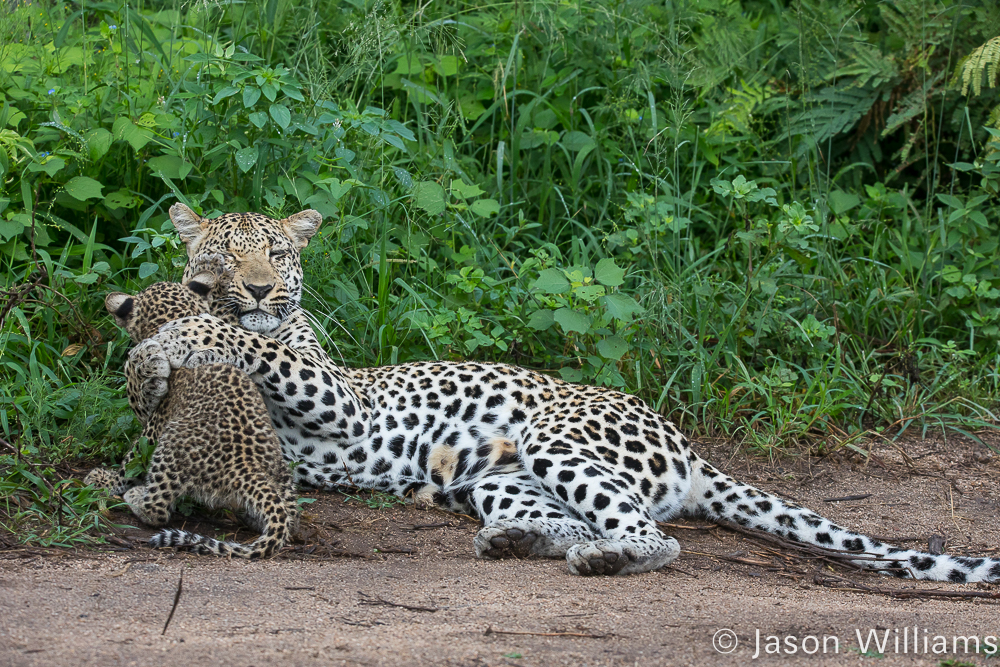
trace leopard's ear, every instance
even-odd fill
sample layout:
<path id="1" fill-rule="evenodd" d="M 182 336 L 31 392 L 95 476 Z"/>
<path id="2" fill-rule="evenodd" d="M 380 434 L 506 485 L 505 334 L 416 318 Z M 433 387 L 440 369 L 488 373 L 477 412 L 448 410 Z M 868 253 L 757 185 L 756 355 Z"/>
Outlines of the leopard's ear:
<path id="1" fill-rule="evenodd" d="M 175 228 L 186 245 L 189 256 L 193 255 L 206 231 L 206 221 L 185 204 L 176 203 L 169 208 L 169 216 Z"/>
<path id="2" fill-rule="evenodd" d="M 281 223 L 287 234 L 297 249 L 302 249 L 307 245 L 310 239 L 315 233 L 322 222 L 323 216 L 318 211 L 311 209 L 307 209 L 286 218 Z"/>
<path id="3" fill-rule="evenodd" d="M 107 295 L 105 302 L 105 306 L 109 313 L 113 315 L 118 325 L 122 327 L 126 327 L 134 311 L 134 297 L 120 292 L 114 292 Z"/>

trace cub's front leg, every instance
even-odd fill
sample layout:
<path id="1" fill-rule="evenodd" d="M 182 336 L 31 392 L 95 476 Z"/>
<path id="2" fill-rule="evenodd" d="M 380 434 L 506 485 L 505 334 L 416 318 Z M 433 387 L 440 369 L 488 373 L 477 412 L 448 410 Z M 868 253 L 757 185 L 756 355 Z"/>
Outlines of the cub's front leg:
<path id="1" fill-rule="evenodd" d="M 127 382 L 127 391 L 129 403 L 140 423 L 145 426 L 154 412 L 168 392 L 171 367 L 161 347 L 151 340 L 145 340 L 130 351 L 124 367 L 124 372 Z"/>
<path id="2" fill-rule="evenodd" d="M 222 363 L 235 366 L 252 377 L 262 371 L 267 373 L 267 365 L 262 356 L 272 347 L 272 352 L 280 346 L 271 338 L 235 327 L 212 315 L 205 314 L 178 319 L 163 326 L 158 333 L 145 342 L 158 346 L 162 353 L 162 358 L 173 368 L 193 368 L 210 364 Z"/>

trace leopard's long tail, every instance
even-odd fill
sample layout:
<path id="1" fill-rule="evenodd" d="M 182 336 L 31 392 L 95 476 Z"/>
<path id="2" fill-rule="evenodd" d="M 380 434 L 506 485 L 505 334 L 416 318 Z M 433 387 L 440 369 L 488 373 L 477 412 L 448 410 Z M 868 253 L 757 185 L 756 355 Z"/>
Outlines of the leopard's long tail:
<path id="1" fill-rule="evenodd" d="M 856 552 L 864 558 L 853 561 L 860 566 L 902 578 L 910 578 L 959 583 L 1000 581 L 1000 559 L 938 555 L 890 546 L 869 537 L 842 527 L 807 509 L 738 481 L 722 473 L 698 456 L 692 462 L 692 488 L 684 509 L 693 513 L 702 513 L 713 519 L 724 519 L 746 527 L 765 531 L 795 541 L 843 551 Z"/>
<path id="2" fill-rule="evenodd" d="M 282 506 L 276 506 L 265 519 L 264 529 L 260 537 L 248 544 L 219 540 L 187 531 L 172 528 L 164 529 L 152 537 L 147 544 L 153 548 L 175 547 L 204 555 L 249 559 L 267 559 L 279 552 L 293 533 L 297 520 L 297 512 L 290 512 Z"/>

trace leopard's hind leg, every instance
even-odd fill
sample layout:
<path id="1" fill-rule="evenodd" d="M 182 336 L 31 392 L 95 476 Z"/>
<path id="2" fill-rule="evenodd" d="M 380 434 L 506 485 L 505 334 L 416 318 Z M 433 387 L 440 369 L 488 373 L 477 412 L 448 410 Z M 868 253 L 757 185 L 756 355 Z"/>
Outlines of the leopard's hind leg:
<path id="1" fill-rule="evenodd" d="M 185 479 L 184 475 L 179 474 L 169 447 L 158 447 L 152 457 L 148 472 L 142 485 L 134 486 L 124 493 L 123 498 L 129 505 L 134 515 L 149 526 L 163 526 L 169 522 L 172 506 L 176 500 L 186 493 L 190 485 Z"/>
<path id="2" fill-rule="evenodd" d="M 547 557 L 563 557 L 570 548 L 579 543 L 594 540 L 596 536 L 586 523 L 571 517 L 561 505 L 526 471 L 490 474 L 476 481 L 469 498 L 485 525 L 477 534 L 474 540 L 477 557 L 484 558 L 526 557 L 532 555 Z"/>
<path id="3" fill-rule="evenodd" d="M 526 450 L 525 464 L 549 496 L 564 499 L 569 510 L 582 518 L 595 537 L 569 547 L 565 554 L 571 573 L 581 575 L 609 575 L 645 572 L 661 568 L 676 559 L 680 552 L 678 541 L 660 532 L 650 512 L 655 496 L 680 496 L 677 490 L 666 484 L 643 483 L 640 475 L 622 471 L 600 462 L 568 452 L 558 442 L 552 447 Z"/>

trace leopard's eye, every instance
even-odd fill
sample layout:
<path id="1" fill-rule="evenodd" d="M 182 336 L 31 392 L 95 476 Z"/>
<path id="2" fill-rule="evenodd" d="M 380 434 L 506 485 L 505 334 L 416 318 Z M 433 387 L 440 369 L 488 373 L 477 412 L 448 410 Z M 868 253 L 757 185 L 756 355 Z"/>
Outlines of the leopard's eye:
<path id="1" fill-rule="evenodd" d="M 277 259 L 285 257 L 289 255 L 290 251 L 286 249 L 273 249 L 269 251 L 270 260 Z"/>

